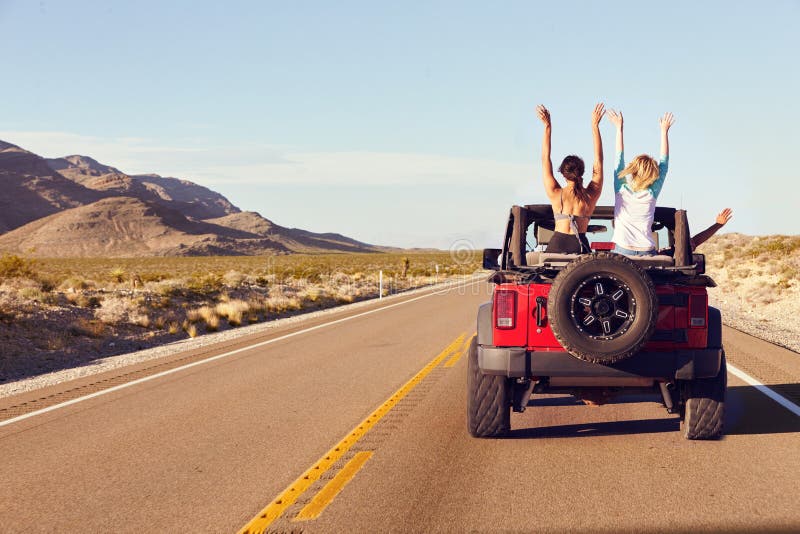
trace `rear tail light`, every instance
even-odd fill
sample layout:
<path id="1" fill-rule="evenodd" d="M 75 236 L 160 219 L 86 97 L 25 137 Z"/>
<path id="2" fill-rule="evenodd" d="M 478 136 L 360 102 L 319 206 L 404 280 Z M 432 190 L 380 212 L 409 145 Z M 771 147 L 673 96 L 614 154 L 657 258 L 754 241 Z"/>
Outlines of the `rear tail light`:
<path id="1" fill-rule="evenodd" d="M 499 329 L 512 329 L 515 327 L 516 305 L 516 299 L 517 295 L 516 291 L 497 291 L 495 294 L 495 326 Z"/>
<path id="2" fill-rule="evenodd" d="M 696 295 L 691 295 L 689 299 L 689 320 L 691 328 L 705 328 L 707 324 L 707 315 L 708 299 L 706 294 L 698 294 Z"/>

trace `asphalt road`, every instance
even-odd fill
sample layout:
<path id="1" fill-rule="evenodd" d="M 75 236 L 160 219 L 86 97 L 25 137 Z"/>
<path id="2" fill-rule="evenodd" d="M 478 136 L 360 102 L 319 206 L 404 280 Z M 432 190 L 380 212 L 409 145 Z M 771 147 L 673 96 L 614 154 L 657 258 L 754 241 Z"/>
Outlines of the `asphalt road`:
<path id="1" fill-rule="evenodd" d="M 0 400 L 0 420 L 67 399 L 135 378 L 142 382 L 0 427 L 0 532 L 236 532 L 246 528 L 278 532 L 330 532 L 731 531 L 799 531 L 800 519 L 797 483 L 800 478 L 800 418 L 731 374 L 725 439 L 714 442 L 688 442 L 679 434 L 677 421 L 651 396 L 597 407 L 581 405 L 569 396 L 534 396 L 525 414 L 513 414 L 510 438 L 477 441 L 466 434 L 464 343 L 474 331 L 476 306 L 487 299 L 487 285 L 478 283 L 465 290 L 454 289 L 322 318 L 162 362 L 160 369 L 137 368 L 29 394 Z M 730 362 L 794 400 L 800 386 L 800 355 L 726 328 L 723 338 Z M 170 373 L 150 379 L 145 377 L 172 367 Z"/>

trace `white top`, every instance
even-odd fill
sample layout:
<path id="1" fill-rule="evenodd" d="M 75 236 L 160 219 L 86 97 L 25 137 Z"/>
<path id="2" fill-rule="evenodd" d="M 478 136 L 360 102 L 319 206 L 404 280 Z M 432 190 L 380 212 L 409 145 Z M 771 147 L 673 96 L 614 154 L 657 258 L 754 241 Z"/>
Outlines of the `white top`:
<path id="1" fill-rule="evenodd" d="M 662 156 L 659 166 L 659 177 L 657 181 L 645 190 L 634 192 L 630 186 L 628 180 L 624 180 L 618 175 L 624 168 L 624 155 L 618 152 L 615 173 L 615 198 L 613 242 L 621 247 L 636 250 L 644 250 L 655 249 L 656 244 L 652 236 L 652 230 L 657 198 L 666 176 L 668 165 L 668 156 Z"/>

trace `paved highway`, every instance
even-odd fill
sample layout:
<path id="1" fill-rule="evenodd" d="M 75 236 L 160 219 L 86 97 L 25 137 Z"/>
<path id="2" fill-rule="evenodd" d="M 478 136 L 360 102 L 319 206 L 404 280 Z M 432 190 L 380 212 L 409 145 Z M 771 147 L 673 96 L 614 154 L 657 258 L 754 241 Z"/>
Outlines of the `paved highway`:
<path id="1" fill-rule="evenodd" d="M 796 492 L 800 473 L 800 417 L 731 374 L 725 439 L 715 442 L 688 442 L 680 436 L 676 417 L 668 415 L 655 397 L 594 407 L 582 405 L 569 396 L 534 396 L 526 413 L 512 415 L 512 435 L 507 439 L 479 440 L 468 437 L 465 426 L 465 343 L 474 332 L 476 305 L 488 299 L 488 286 L 482 282 L 469 287 L 400 298 L 239 339 L 231 343 L 0 400 L 0 459 L 4 481 L 0 486 L 0 532 L 295 532 L 632 531 L 800 531 L 800 507 Z M 797 403 L 800 386 L 800 355 L 726 328 L 723 336 L 730 363 Z M 49 406 L 50 411 L 31 416 L 34 410 Z"/>

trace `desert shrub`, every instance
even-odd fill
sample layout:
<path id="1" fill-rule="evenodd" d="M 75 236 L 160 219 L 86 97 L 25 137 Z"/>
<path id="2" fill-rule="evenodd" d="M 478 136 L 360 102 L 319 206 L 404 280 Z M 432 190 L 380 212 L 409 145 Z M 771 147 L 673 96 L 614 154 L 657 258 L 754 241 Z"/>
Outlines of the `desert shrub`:
<path id="1" fill-rule="evenodd" d="M 73 290 L 73 291 L 86 289 L 88 286 L 87 282 L 83 279 L 78 277 L 73 276 L 66 279 L 59 285 L 59 289 L 64 290 Z"/>
<path id="2" fill-rule="evenodd" d="M 20 289 L 19 296 L 24 299 L 36 301 L 43 304 L 53 305 L 57 304 L 58 300 L 56 296 L 51 293 L 45 292 L 37 288 L 31 287 L 27 287 Z"/>
<path id="3" fill-rule="evenodd" d="M 266 301 L 262 298 L 259 297 L 249 298 L 248 303 L 249 308 L 250 312 L 256 314 L 264 313 L 268 311 L 268 307 Z"/>
<path id="4" fill-rule="evenodd" d="M 244 314 L 250 311 L 250 307 L 249 303 L 241 300 L 228 300 L 228 301 L 218 303 L 215 309 L 216 313 L 220 316 L 226 318 L 230 326 L 237 326 L 241 325 Z"/>
<path id="5" fill-rule="evenodd" d="M 136 301 L 127 298 L 117 297 L 108 297 L 101 302 L 99 308 L 95 310 L 94 314 L 95 318 L 107 324 L 115 324 L 126 323 L 137 324 L 141 326 L 145 323 L 149 326 L 149 319 L 145 313 L 143 313 Z"/>
<path id="6" fill-rule="evenodd" d="M 112 281 L 117 283 L 121 283 L 125 280 L 126 272 L 122 267 L 115 267 L 109 272 L 109 276 Z"/>
<path id="7" fill-rule="evenodd" d="M 35 261 L 23 258 L 17 255 L 4 253 L 0 258 L 0 278 L 32 278 L 36 276 L 35 265 Z"/>
<path id="8" fill-rule="evenodd" d="M 156 297 L 151 299 L 150 304 L 151 307 L 157 309 L 169 309 L 172 305 L 172 300 L 168 297 L 160 296 L 162 297 Z"/>
<path id="9" fill-rule="evenodd" d="M 101 338 L 105 336 L 106 332 L 106 326 L 103 322 L 95 320 L 91 320 L 84 318 L 79 318 L 70 325 L 70 333 L 75 336 L 83 336 L 95 338 Z"/>
<path id="10" fill-rule="evenodd" d="M 69 347 L 70 343 L 69 335 L 70 337 L 72 333 L 68 330 L 49 331 L 45 333 L 43 341 L 43 348 L 50 351 L 61 351 Z"/>
<path id="11" fill-rule="evenodd" d="M 238 271 L 231 270 L 226 273 L 223 277 L 223 281 L 225 285 L 229 287 L 236 288 L 240 287 L 246 278 L 244 274 Z"/>
<path id="12" fill-rule="evenodd" d="M 322 294 L 321 289 L 313 287 L 307 289 L 300 293 L 300 297 L 305 299 L 311 302 L 317 302 L 320 298 Z"/>
<path id="13" fill-rule="evenodd" d="M 186 319 L 189 324 L 193 324 L 198 322 L 202 320 L 202 317 L 199 309 L 193 309 L 187 311 Z"/>
<path id="14" fill-rule="evenodd" d="M 275 313 L 280 313 L 288 311 L 297 310 L 301 309 L 302 307 L 301 301 L 295 297 L 289 297 L 282 295 L 277 296 L 272 296 L 267 299 L 266 304 L 269 311 Z"/>
<path id="15" fill-rule="evenodd" d="M 763 254 L 767 254 L 771 256 L 783 256 L 788 255 L 796 250 L 800 249 L 800 236 L 770 236 L 753 240 L 744 253 L 752 258 L 757 258 Z"/>
<path id="16" fill-rule="evenodd" d="M 87 295 L 83 293 L 70 293 L 66 295 L 67 301 L 71 304 L 78 307 L 93 308 L 97 308 L 101 303 L 101 299 L 97 296 L 91 295 Z"/>
<path id="17" fill-rule="evenodd" d="M 151 321 L 149 315 L 143 312 L 139 311 L 133 313 L 129 315 L 129 323 L 145 328 L 149 328 Z"/>
<path id="18" fill-rule="evenodd" d="M 187 324 L 184 329 L 189 336 L 189 337 L 194 338 L 198 335 L 197 327 L 193 324 Z"/>
<path id="19" fill-rule="evenodd" d="M 197 275 L 193 276 L 187 280 L 187 289 L 196 293 L 205 294 L 213 293 L 221 291 L 224 286 L 222 274 L 212 272 L 202 275 Z"/>
<path id="20" fill-rule="evenodd" d="M 220 321 L 219 316 L 215 315 L 210 315 L 207 319 L 205 323 L 205 328 L 207 332 L 215 332 L 219 330 Z"/>
<path id="21" fill-rule="evenodd" d="M 177 280 L 164 280 L 156 283 L 152 290 L 156 293 L 164 297 L 172 297 L 181 295 L 182 293 L 181 281 Z"/>
<path id="22" fill-rule="evenodd" d="M 174 335 L 178 333 L 180 331 L 181 327 L 179 323 L 174 321 L 169 323 L 168 328 L 168 332 L 170 335 Z"/>
<path id="23" fill-rule="evenodd" d="M 16 317 L 16 313 L 13 311 L 8 309 L 4 306 L 0 304 L 0 322 L 11 323 Z"/>

